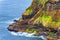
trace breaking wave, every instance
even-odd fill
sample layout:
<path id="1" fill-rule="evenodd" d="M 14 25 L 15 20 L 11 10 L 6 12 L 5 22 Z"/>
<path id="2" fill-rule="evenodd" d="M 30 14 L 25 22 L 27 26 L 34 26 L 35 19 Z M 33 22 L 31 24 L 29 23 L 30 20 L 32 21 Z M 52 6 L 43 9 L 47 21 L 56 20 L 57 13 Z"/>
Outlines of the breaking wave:
<path id="1" fill-rule="evenodd" d="M 41 39 L 45 40 L 47 39 L 43 37 L 45 36 L 34 36 L 34 33 L 30 33 L 30 34 L 26 32 L 10 32 L 11 34 L 15 36 L 19 36 L 30 37 L 34 37 L 43 38 Z"/>

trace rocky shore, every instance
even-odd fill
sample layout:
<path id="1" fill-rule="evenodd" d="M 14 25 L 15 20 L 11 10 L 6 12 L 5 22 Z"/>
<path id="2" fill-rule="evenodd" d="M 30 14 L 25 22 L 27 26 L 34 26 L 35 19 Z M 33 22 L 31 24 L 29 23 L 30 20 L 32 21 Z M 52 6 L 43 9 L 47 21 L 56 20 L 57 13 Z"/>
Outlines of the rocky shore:
<path id="1" fill-rule="evenodd" d="M 41 36 L 42 35 L 46 38 L 48 39 L 46 40 L 60 40 L 60 0 L 44 0 L 46 1 L 42 0 L 44 1 L 40 0 L 33 0 L 33 1 L 30 7 L 29 6 L 26 10 L 22 15 L 22 16 L 23 17 L 18 20 L 14 20 L 14 23 L 10 24 L 8 28 L 6 28 L 10 31 L 19 32 L 21 32 L 34 33 L 34 36 Z"/>

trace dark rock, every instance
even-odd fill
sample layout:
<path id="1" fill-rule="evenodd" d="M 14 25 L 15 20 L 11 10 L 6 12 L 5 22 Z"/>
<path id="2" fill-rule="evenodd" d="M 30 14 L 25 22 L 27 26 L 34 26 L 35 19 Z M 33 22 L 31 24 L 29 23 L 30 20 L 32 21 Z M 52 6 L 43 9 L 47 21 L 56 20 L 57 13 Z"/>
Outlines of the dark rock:
<path id="1" fill-rule="evenodd" d="M 51 37 L 55 39 L 56 37 L 57 39 L 57 35 L 60 40 L 60 28 L 59 28 L 55 30 L 54 28 L 50 28 L 49 29 L 50 25 L 47 27 L 43 26 L 43 23 L 39 21 L 38 23 L 34 24 L 34 21 L 39 17 L 43 17 L 41 16 L 46 14 L 42 14 L 43 12 L 43 11 L 47 12 L 46 16 L 52 16 L 52 20 L 52 21 L 57 22 L 58 20 L 59 15 L 60 17 L 60 0 L 59 2 L 50 0 L 47 0 L 49 1 L 45 3 L 46 8 L 43 8 L 40 4 L 39 6 L 37 2 L 36 1 L 38 0 L 33 0 L 33 2 L 31 6 L 27 9 L 26 9 L 27 11 L 30 7 L 32 9 L 32 13 L 29 15 L 30 14 L 27 15 L 23 14 L 21 19 L 17 20 L 14 20 L 14 23 L 10 24 L 8 28 L 6 28 L 10 31 L 19 32 L 26 32 L 26 29 L 30 29 L 28 31 L 30 30 L 31 31 L 31 30 L 36 29 L 37 33 L 36 32 L 35 36 L 39 36 L 43 35 L 44 36 L 48 36 L 49 34 L 49 32 L 53 32 L 55 33 L 51 35 L 54 35 Z M 52 13 L 52 10 L 54 12 L 55 11 L 57 13 Z M 50 40 L 49 37 L 48 40 Z M 56 36 L 55 34 L 56 32 Z M 44 10 L 44 9 L 45 9 L 46 10 Z M 52 14 L 53 14 L 54 15 L 52 15 Z M 34 31 L 35 31 L 36 30 L 34 30 Z M 58 31 L 57 32 L 57 30 L 58 30 Z M 31 33 L 32 33 L 33 32 L 31 32 Z"/>
<path id="2" fill-rule="evenodd" d="M 14 22 L 18 22 L 18 20 L 14 20 Z"/>
<path id="3" fill-rule="evenodd" d="M 57 35 L 60 40 L 60 27 L 58 27 L 58 30 Z"/>

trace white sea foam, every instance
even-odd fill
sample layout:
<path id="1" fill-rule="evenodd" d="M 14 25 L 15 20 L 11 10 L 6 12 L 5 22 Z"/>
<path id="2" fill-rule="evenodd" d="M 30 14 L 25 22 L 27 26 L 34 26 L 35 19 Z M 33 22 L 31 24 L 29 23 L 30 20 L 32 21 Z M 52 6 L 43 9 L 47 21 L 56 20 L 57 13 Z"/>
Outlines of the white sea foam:
<path id="1" fill-rule="evenodd" d="M 40 36 L 40 38 L 44 39 L 42 40 L 47 40 L 47 39 L 43 37 L 45 36 Z"/>
<path id="2" fill-rule="evenodd" d="M 43 37 L 45 36 L 34 36 L 34 33 L 30 33 L 30 34 L 26 32 L 11 32 L 12 35 L 19 36 L 31 37 L 35 37 L 42 38 L 44 40 L 45 40 L 47 39 Z"/>
<path id="3" fill-rule="evenodd" d="M 16 36 L 23 36 L 30 37 L 34 36 L 34 33 L 28 34 L 30 33 L 24 32 L 12 32 L 10 33 Z"/>
<path id="4" fill-rule="evenodd" d="M 13 32 L 10 33 L 17 36 L 17 34 Z"/>

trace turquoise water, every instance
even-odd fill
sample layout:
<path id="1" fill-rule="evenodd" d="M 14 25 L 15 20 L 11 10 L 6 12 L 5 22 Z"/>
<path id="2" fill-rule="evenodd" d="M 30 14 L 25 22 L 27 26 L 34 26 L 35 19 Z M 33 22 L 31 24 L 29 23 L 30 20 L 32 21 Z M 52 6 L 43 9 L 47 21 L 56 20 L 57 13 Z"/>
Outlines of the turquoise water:
<path id="1" fill-rule="evenodd" d="M 23 37 L 12 35 L 7 29 L 8 25 L 12 23 L 14 19 L 16 19 L 20 18 L 22 14 L 25 10 L 25 9 L 29 7 L 29 5 L 31 5 L 32 0 L 0 0 L 0 40 L 43 40 L 38 38 L 34 38 L 30 37 L 32 38 L 27 37 Z"/>

